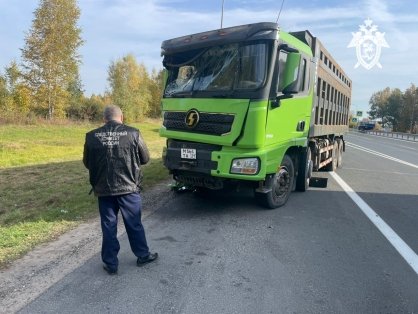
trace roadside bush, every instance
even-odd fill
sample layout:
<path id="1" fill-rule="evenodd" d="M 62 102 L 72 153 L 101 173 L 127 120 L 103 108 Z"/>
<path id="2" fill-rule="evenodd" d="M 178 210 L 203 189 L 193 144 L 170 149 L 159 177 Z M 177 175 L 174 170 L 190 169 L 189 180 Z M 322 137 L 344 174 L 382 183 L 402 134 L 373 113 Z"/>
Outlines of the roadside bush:
<path id="1" fill-rule="evenodd" d="M 67 113 L 67 117 L 72 120 L 76 120 L 81 121 L 79 120 L 90 121 L 102 121 L 102 115 L 105 105 L 105 101 L 99 97 L 95 96 L 90 97 L 92 98 L 83 98 L 80 102 L 74 103 L 69 106 L 66 111 Z"/>

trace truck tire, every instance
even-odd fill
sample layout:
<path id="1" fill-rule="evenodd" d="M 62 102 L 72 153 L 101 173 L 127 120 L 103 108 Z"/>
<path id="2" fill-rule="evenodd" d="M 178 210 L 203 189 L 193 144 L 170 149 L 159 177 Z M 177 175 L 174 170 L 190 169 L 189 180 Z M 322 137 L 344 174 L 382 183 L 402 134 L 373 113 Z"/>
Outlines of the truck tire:
<path id="1" fill-rule="evenodd" d="M 337 157 L 338 155 L 337 162 L 337 167 L 340 168 L 342 167 L 343 150 L 343 141 L 339 139 L 340 140 L 337 140 L 338 146 L 338 150 Z"/>
<path id="2" fill-rule="evenodd" d="M 283 159 L 280 167 L 271 179 L 267 187 L 271 189 L 268 193 L 255 193 L 256 200 L 263 206 L 269 209 L 274 209 L 283 206 L 287 201 L 294 185 L 294 167 L 293 162 L 289 155 L 285 155 Z"/>
<path id="3" fill-rule="evenodd" d="M 307 147 L 303 152 L 301 155 L 299 162 L 298 169 L 298 175 L 296 179 L 296 190 L 299 191 L 303 192 L 307 190 L 308 190 L 313 167 L 313 163 L 311 157 L 311 151 L 310 147 Z"/>

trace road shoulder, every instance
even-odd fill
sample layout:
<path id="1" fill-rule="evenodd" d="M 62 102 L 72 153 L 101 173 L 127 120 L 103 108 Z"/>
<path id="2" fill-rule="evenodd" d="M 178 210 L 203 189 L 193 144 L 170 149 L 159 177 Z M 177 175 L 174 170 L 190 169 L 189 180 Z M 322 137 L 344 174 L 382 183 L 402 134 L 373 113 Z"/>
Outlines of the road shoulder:
<path id="1" fill-rule="evenodd" d="M 100 253 L 101 243 L 101 232 L 99 219 L 93 219 L 62 235 L 57 240 L 39 246 L 20 259 L 13 262 L 11 266 L 6 269 L 0 270 L 1 281 L 0 282 L 0 309 L 6 310 L 9 313 L 14 313 L 32 301 L 46 290 L 65 276 L 73 271 L 95 255 Z M 169 191 L 169 180 L 158 184 L 148 191 L 146 191 L 142 194 L 143 200 L 143 219 L 150 215 L 173 196 Z M 125 233 L 125 229 L 120 225 L 119 232 L 119 236 Z M 118 222 L 123 224 L 121 218 Z"/>

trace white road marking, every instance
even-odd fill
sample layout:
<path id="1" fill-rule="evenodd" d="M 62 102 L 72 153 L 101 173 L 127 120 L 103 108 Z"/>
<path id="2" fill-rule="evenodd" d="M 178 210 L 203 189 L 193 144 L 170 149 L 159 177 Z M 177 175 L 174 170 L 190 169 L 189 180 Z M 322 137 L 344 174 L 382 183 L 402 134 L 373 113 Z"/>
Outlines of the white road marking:
<path id="1" fill-rule="evenodd" d="M 362 211 L 377 228 L 386 238 L 392 245 L 411 267 L 415 272 L 418 276 L 418 255 L 396 234 L 375 211 L 361 198 L 359 196 L 339 175 L 334 172 L 330 172 L 331 175 L 337 182 L 347 194 L 357 205 Z"/>
<path id="2" fill-rule="evenodd" d="M 417 169 L 418 169 L 418 165 L 413 164 L 396 158 L 370 149 L 366 148 L 362 146 L 358 145 L 348 142 L 346 142 L 347 146 L 360 150 L 379 156 L 390 160 L 395 161 L 399 163 L 413 167 Z"/>
<path id="3" fill-rule="evenodd" d="M 400 148 L 408 149 L 414 151 L 418 150 L 417 149 L 410 147 L 402 145 L 397 145 L 397 147 L 402 147 Z"/>

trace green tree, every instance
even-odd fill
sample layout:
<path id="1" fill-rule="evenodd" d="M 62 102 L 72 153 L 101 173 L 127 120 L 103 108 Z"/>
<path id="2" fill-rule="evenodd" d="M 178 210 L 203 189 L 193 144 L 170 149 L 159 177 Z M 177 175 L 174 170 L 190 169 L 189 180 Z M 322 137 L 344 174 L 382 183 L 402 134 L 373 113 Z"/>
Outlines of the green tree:
<path id="1" fill-rule="evenodd" d="M 19 118 L 26 118 L 26 117 L 29 113 L 31 109 L 31 102 L 32 98 L 30 89 L 25 85 L 23 84 L 18 84 L 15 88 L 12 95 L 15 111 Z"/>
<path id="2" fill-rule="evenodd" d="M 51 119 L 55 116 L 65 116 L 64 108 L 67 103 L 69 95 L 67 91 L 70 84 L 76 80 L 78 73 L 78 69 L 80 62 L 80 57 L 77 51 L 83 42 L 81 38 L 81 29 L 77 26 L 77 22 L 80 16 L 80 9 L 78 8 L 76 0 L 40 0 L 39 6 L 34 13 L 35 17 L 32 23 L 31 29 L 25 38 L 25 46 L 22 50 L 23 65 L 25 71 L 24 75 L 27 82 L 38 102 L 37 106 L 41 113 L 43 108 L 47 109 L 46 116 Z"/>
<path id="3" fill-rule="evenodd" d="M 387 100 L 386 115 L 386 120 L 392 125 L 393 129 L 393 131 L 399 131 L 400 115 L 400 114 L 402 110 L 403 102 L 403 96 L 401 90 L 398 88 L 394 88 L 396 89 L 391 90 L 390 94 Z"/>
<path id="4" fill-rule="evenodd" d="M 0 107 L 2 115 L 5 120 L 15 121 L 25 119 L 30 109 L 30 94 L 22 79 L 20 70 L 16 62 L 12 61 L 9 66 L 5 66 L 5 74 L 0 76 Z"/>
<path id="5" fill-rule="evenodd" d="M 405 132 L 416 133 L 418 127 L 417 123 L 418 117 L 418 88 L 414 84 L 410 84 L 412 85 L 405 91 L 403 101 L 404 99 L 404 104 L 402 114 L 402 121 L 403 127 Z"/>
<path id="6" fill-rule="evenodd" d="M 161 101 L 163 90 L 163 86 L 164 74 L 163 70 L 157 71 L 153 69 L 150 80 L 149 85 L 149 89 L 151 96 L 150 106 L 149 111 L 149 116 L 155 118 L 157 118 L 161 116 Z"/>
<path id="7" fill-rule="evenodd" d="M 5 68 L 6 72 L 6 75 L 8 83 L 8 89 L 10 93 L 13 93 L 16 87 L 21 80 L 22 76 L 22 74 L 16 62 L 12 61 L 9 66 Z"/>
<path id="8" fill-rule="evenodd" d="M 383 128 L 388 120 L 389 113 L 388 115 L 388 100 L 391 93 L 391 91 L 389 87 L 388 87 L 383 90 L 377 92 L 373 94 L 369 102 L 370 105 L 369 118 L 373 120 L 379 119 L 383 122 L 382 123 Z"/>
<path id="9" fill-rule="evenodd" d="M 75 78 L 68 86 L 67 90 L 69 97 L 68 101 L 68 105 L 66 109 L 66 114 L 68 118 L 73 119 L 84 119 L 82 112 L 83 105 L 84 101 L 84 93 L 81 81 L 78 73 Z"/>
<path id="10" fill-rule="evenodd" d="M 0 109 L 4 119 L 5 117 L 4 116 L 8 115 L 8 113 L 10 109 L 10 95 L 7 84 L 7 79 L 6 75 L 2 75 L 0 72 Z"/>
<path id="11" fill-rule="evenodd" d="M 127 121 L 136 121 L 142 119 L 147 115 L 151 98 L 151 94 L 149 88 L 149 76 L 144 65 L 142 63 L 138 64 L 135 58 L 132 54 L 128 54 L 128 55 L 119 60 L 111 63 L 108 72 L 108 80 L 110 84 L 112 101 L 116 105 L 120 106 L 124 113 L 124 116 Z"/>
<path id="12" fill-rule="evenodd" d="M 5 68 L 6 72 L 8 90 L 11 98 L 10 101 L 11 111 L 13 111 L 15 119 L 25 119 L 30 110 L 31 95 L 30 91 L 28 87 L 22 79 L 22 73 L 15 61 L 12 61 L 9 66 Z"/>
<path id="13" fill-rule="evenodd" d="M 103 96 L 97 95 L 93 95 L 89 98 L 84 99 L 83 106 L 83 119 L 94 121 L 103 121 L 103 113 L 105 106 L 111 104 L 111 100 L 110 99 L 107 95 Z"/>

